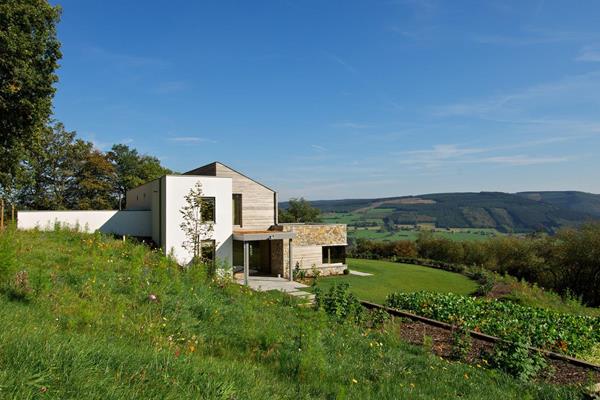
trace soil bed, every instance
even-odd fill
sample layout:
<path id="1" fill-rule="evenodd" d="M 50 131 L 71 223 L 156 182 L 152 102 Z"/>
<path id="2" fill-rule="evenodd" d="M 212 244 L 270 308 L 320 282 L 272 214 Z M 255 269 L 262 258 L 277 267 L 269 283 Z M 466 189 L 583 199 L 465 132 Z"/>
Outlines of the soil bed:
<path id="1" fill-rule="evenodd" d="M 451 358 L 453 345 L 452 332 L 447 329 L 430 325 L 426 323 L 397 317 L 394 317 L 394 322 L 398 324 L 400 337 L 409 343 L 424 346 L 424 338 L 428 337 L 431 338 L 431 351 L 436 355 L 445 358 Z M 536 379 L 556 384 L 566 384 L 589 385 L 590 381 L 595 382 L 600 382 L 600 372 L 580 366 L 574 365 L 566 361 L 546 358 L 549 367 Z M 471 339 L 472 344 L 466 360 L 469 364 L 486 366 L 485 355 L 492 351 L 494 344 L 484 340 L 473 337 Z"/>

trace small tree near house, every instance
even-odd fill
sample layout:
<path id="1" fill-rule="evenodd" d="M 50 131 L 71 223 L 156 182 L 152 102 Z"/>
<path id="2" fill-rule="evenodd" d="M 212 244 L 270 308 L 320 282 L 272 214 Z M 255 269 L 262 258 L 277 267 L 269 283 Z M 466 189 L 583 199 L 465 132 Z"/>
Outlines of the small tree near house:
<path id="1" fill-rule="evenodd" d="M 212 240 L 212 235 L 214 228 L 214 218 L 209 218 L 210 214 L 214 216 L 214 202 L 203 196 L 202 184 L 198 181 L 185 197 L 186 204 L 181 208 L 180 213 L 182 214 L 183 220 L 180 226 L 186 236 L 186 240 L 182 244 L 184 248 L 193 254 L 192 264 L 196 264 L 200 262 L 206 262 L 202 256 L 202 241 Z M 217 247 L 215 242 L 213 248 L 213 262 L 214 258 L 214 249 Z"/>

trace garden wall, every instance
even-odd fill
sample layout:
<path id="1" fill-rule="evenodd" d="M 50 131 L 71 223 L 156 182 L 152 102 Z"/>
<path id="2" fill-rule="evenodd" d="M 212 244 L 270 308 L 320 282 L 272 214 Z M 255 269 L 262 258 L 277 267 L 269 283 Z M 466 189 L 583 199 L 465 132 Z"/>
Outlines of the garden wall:
<path id="1" fill-rule="evenodd" d="M 99 231 L 103 233 L 141 237 L 152 237 L 151 211 L 119 211 L 115 210 L 95 211 L 89 211 L 19 211 L 17 215 L 17 228 L 24 230 L 33 229 L 48 230 L 52 230 L 57 224 L 63 227 L 72 228 L 77 228 L 84 232 L 92 232 Z"/>

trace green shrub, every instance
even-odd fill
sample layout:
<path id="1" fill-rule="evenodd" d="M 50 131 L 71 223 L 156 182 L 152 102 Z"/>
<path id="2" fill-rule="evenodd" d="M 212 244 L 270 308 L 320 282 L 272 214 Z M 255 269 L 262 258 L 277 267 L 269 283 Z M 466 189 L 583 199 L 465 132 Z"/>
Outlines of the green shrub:
<path id="1" fill-rule="evenodd" d="M 331 287 L 326 291 L 321 290 L 318 286 L 314 288 L 315 294 L 315 307 L 323 310 L 334 319 L 339 322 L 349 321 L 357 323 L 363 320 L 364 310 L 360 302 L 353 293 L 349 291 L 349 285 L 345 283 L 340 283 Z"/>
<path id="2" fill-rule="evenodd" d="M 472 347 L 472 339 L 470 335 L 469 331 L 463 324 L 452 331 L 452 341 L 451 358 L 460 361 L 465 361 L 467 358 Z"/>
<path id="3" fill-rule="evenodd" d="M 521 336 L 515 335 L 510 337 L 510 341 L 497 343 L 490 357 L 490 365 L 495 368 L 502 370 L 519 379 L 524 380 L 528 380 L 534 377 L 547 366 L 545 359 L 538 353 L 529 349 L 531 343 L 526 339 Z"/>

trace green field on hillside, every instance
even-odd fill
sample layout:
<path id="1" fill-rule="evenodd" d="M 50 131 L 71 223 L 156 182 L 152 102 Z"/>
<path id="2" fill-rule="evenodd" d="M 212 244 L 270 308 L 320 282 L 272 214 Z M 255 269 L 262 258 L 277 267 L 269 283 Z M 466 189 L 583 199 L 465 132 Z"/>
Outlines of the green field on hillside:
<path id="1" fill-rule="evenodd" d="M 363 239 L 387 241 L 405 240 L 409 240 L 413 241 L 417 239 L 422 230 L 399 230 L 392 232 L 386 231 L 378 227 L 360 228 L 348 226 L 348 237 L 351 239 Z M 493 229 L 456 229 L 452 230 L 430 230 L 434 237 L 450 239 L 450 240 L 465 241 L 486 240 L 500 234 L 500 233 Z"/>
<path id="2" fill-rule="evenodd" d="M 502 234 L 495 229 L 491 228 L 436 228 L 434 224 L 430 223 L 425 223 L 419 224 L 419 227 L 413 227 L 409 225 L 391 229 L 384 227 L 383 218 L 392 214 L 394 209 L 377 208 L 361 211 L 342 213 L 327 213 L 322 215 L 322 220 L 327 223 L 340 223 L 348 225 L 348 236 L 351 240 L 360 238 L 374 240 L 390 241 L 401 240 L 416 240 L 422 231 L 432 232 L 434 236 L 458 241 L 483 240 Z"/>
<path id="3" fill-rule="evenodd" d="M 0 398 L 15 399 L 272 399 L 443 399 L 447 398 L 484 399 L 528 398 L 535 399 L 577 398 L 578 392 L 571 388 L 518 381 L 502 373 L 443 360 L 400 340 L 395 331 L 376 331 L 348 323 L 336 323 L 322 312 L 298 306 L 295 300 L 281 293 L 256 293 L 236 284 L 208 281 L 201 267 L 183 269 L 146 246 L 102 236 L 65 232 L 14 232 L 10 230 L 0 235 Z M 469 287 L 465 282 L 448 285 L 468 292 Z M 452 277 L 443 273 L 440 285 Z"/>
<path id="4" fill-rule="evenodd" d="M 326 220 L 337 221 L 359 226 L 366 226 L 373 223 L 390 228 L 401 225 L 431 224 L 439 228 L 466 228 L 475 229 L 484 228 L 497 229 L 502 232 L 513 232 L 524 233 L 542 230 L 551 233 L 564 226 L 576 226 L 587 221 L 600 218 L 600 195 L 578 192 L 531 192 L 514 194 L 497 192 L 480 192 L 476 193 L 443 193 L 385 198 L 336 200 L 311 200 L 311 204 L 322 212 Z M 286 208 L 287 203 L 283 203 L 281 207 Z"/>
<path id="5" fill-rule="evenodd" d="M 318 286 L 325 289 L 342 282 L 349 284 L 350 290 L 360 299 L 383 304 L 387 295 L 394 292 L 412 292 L 424 290 L 443 293 L 448 292 L 460 294 L 469 294 L 475 291 L 477 287 L 477 283 L 462 275 L 437 269 L 415 265 L 375 260 L 347 259 L 348 267 L 352 270 L 374 274 L 370 276 L 344 275 L 332 277 L 325 277 L 318 279 Z"/>

